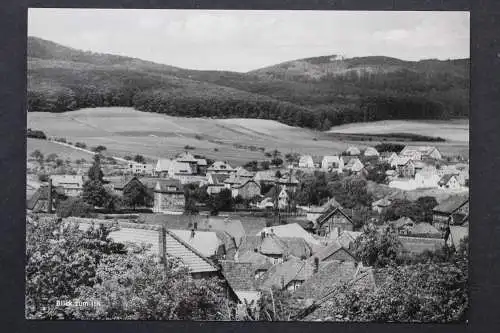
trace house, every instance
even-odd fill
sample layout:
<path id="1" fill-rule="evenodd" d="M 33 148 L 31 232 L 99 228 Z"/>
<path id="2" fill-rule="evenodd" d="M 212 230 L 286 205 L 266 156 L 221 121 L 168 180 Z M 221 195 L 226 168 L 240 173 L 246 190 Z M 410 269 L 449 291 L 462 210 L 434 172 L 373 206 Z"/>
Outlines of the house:
<path id="1" fill-rule="evenodd" d="M 390 221 L 388 224 L 394 227 L 394 229 L 399 233 L 397 234 L 407 235 L 409 234 L 411 229 L 413 228 L 415 224 L 413 220 L 411 218 L 405 217 L 400 217 L 400 218 L 394 221 Z"/>
<path id="2" fill-rule="evenodd" d="M 357 156 L 361 155 L 361 152 L 359 148 L 352 146 L 351 146 L 347 148 L 345 152 L 347 156 L 348 155 L 353 156 Z"/>
<path id="3" fill-rule="evenodd" d="M 273 265 L 262 277 L 259 281 L 258 288 L 261 290 L 270 290 L 273 286 L 283 290 L 294 291 L 313 275 L 313 271 L 314 269 L 310 262 L 310 261 L 298 259 L 298 258 L 293 257 L 285 262 Z"/>
<path id="4" fill-rule="evenodd" d="M 461 225 L 468 216 L 469 212 L 469 199 L 468 195 L 454 195 L 440 203 L 439 205 L 433 208 L 433 224 L 437 229 L 441 230 L 445 230 L 448 226 L 455 225 Z"/>
<path id="5" fill-rule="evenodd" d="M 78 196 L 82 193 L 84 180 L 82 175 L 51 175 L 50 178 L 52 181 L 53 186 L 62 188 L 66 196 Z"/>
<path id="6" fill-rule="evenodd" d="M 334 156 L 324 156 L 321 163 L 321 168 L 325 171 L 337 172 L 339 173 L 343 172 L 344 164 L 344 160 L 342 156 L 332 155 Z"/>
<path id="7" fill-rule="evenodd" d="M 253 277 L 256 280 L 260 279 L 268 270 L 273 264 L 269 261 L 268 257 L 258 252 L 258 249 L 253 251 L 248 251 L 244 252 L 237 256 L 238 262 L 245 262 L 252 263 L 254 268 Z"/>
<path id="8" fill-rule="evenodd" d="M 208 173 L 226 174 L 230 174 L 234 172 L 235 170 L 230 166 L 228 162 L 224 161 L 217 161 L 212 164 L 212 165 L 208 167 L 207 172 Z"/>
<path id="9" fill-rule="evenodd" d="M 152 175 L 154 171 L 154 168 L 152 164 L 139 163 L 137 162 L 129 161 L 127 167 L 127 173 L 134 175 Z"/>
<path id="10" fill-rule="evenodd" d="M 358 269 L 358 264 L 351 261 L 339 261 L 335 260 L 319 262 L 319 260 L 314 262 L 313 269 L 313 274 L 293 293 L 293 297 L 299 301 L 310 303 L 322 298 L 326 295 L 335 287 L 352 280 L 355 276 Z"/>
<path id="11" fill-rule="evenodd" d="M 331 207 L 324 211 L 322 215 L 316 220 L 316 226 L 315 230 L 318 235 L 328 238 L 334 235 L 332 233 L 335 229 L 341 231 L 347 230 L 348 231 L 353 231 L 354 224 L 351 218 L 340 208 L 335 206 L 331 206 Z"/>
<path id="12" fill-rule="evenodd" d="M 285 187 L 292 192 L 296 192 L 295 191 L 299 184 L 300 183 L 295 176 L 294 176 L 290 173 L 286 175 L 284 175 L 278 179 L 276 181 L 277 184 Z"/>
<path id="13" fill-rule="evenodd" d="M 299 160 L 299 168 L 313 168 L 315 167 L 313 158 L 309 155 L 302 155 Z"/>
<path id="14" fill-rule="evenodd" d="M 399 157 L 398 156 L 395 152 L 385 152 L 381 153 L 382 160 L 386 162 L 391 165 L 392 165 L 393 160 L 394 160 Z"/>
<path id="15" fill-rule="evenodd" d="M 372 210 L 377 211 L 375 212 L 381 213 L 390 206 L 392 202 L 388 199 L 386 198 L 382 198 L 372 203 Z"/>
<path id="16" fill-rule="evenodd" d="M 346 261 L 357 262 L 357 260 L 353 254 L 346 248 L 341 245 L 339 241 L 333 241 L 328 245 L 313 256 L 309 260 L 316 258 L 321 262 L 324 261 L 329 261 L 333 260 L 342 261 Z"/>
<path id="17" fill-rule="evenodd" d="M 154 168 L 154 174 L 155 176 L 164 177 L 168 177 L 170 168 L 171 163 L 172 165 L 172 160 L 170 159 L 159 159 L 156 164 Z"/>
<path id="18" fill-rule="evenodd" d="M 234 198 L 238 196 L 240 196 L 244 199 L 251 199 L 255 197 L 260 195 L 260 185 L 258 184 L 254 181 L 250 179 L 249 179 L 244 182 L 239 184 L 236 184 L 231 187 L 232 197 Z"/>
<path id="19" fill-rule="evenodd" d="M 379 152 L 373 147 L 367 147 L 364 151 L 363 155 L 367 157 L 380 156 Z"/>
<path id="20" fill-rule="evenodd" d="M 422 169 L 422 170 L 415 173 L 415 181 L 417 188 L 434 188 L 438 187 L 438 184 L 441 178 L 437 173 L 435 167 L 434 169 L 430 168 Z"/>
<path id="21" fill-rule="evenodd" d="M 242 167 L 237 167 L 235 171 L 235 176 L 240 178 L 247 179 L 251 179 L 254 177 L 254 173 L 249 171 Z"/>
<path id="22" fill-rule="evenodd" d="M 321 216 L 326 210 L 332 206 L 333 206 L 341 208 L 343 207 L 337 202 L 335 198 L 329 198 L 323 205 L 319 206 L 301 207 L 302 209 L 306 211 L 307 220 L 308 220 L 314 223 L 316 222 L 317 218 Z"/>
<path id="23" fill-rule="evenodd" d="M 174 160 L 170 164 L 168 172 L 168 175 L 173 178 L 174 177 L 178 177 L 184 175 L 191 175 L 196 174 L 196 172 L 193 168 L 192 164 L 186 162 L 182 162 Z"/>
<path id="24" fill-rule="evenodd" d="M 181 230 L 169 229 L 169 231 L 190 246 L 195 249 L 205 257 L 211 259 L 219 259 L 224 257 L 224 248 L 222 243 L 214 231 L 201 231 L 194 228 L 191 230 Z"/>
<path id="25" fill-rule="evenodd" d="M 321 168 L 322 160 L 323 158 L 320 156 L 312 156 L 314 167 L 315 168 Z"/>
<path id="26" fill-rule="evenodd" d="M 212 216 L 206 216 L 205 218 L 201 218 L 198 223 L 198 230 L 222 231 L 227 232 L 230 236 L 234 238 L 236 245 L 239 247 L 245 234 L 245 230 L 242 223 L 240 219 L 236 219 L 228 217 Z"/>
<path id="27" fill-rule="evenodd" d="M 456 175 L 454 174 L 448 174 L 441 177 L 441 178 L 438 183 L 439 187 L 443 189 L 447 189 L 454 190 L 460 189 L 461 186 Z"/>
<path id="28" fill-rule="evenodd" d="M 413 160 L 420 160 L 426 158 L 437 160 L 441 160 L 442 156 L 438 149 L 432 146 L 412 146 L 408 145 L 403 148 L 399 155 L 404 157 L 408 157 Z"/>
<path id="29" fill-rule="evenodd" d="M 413 178 L 415 174 L 415 165 L 413 161 L 410 157 L 399 157 L 399 158 L 392 161 L 391 167 L 396 167 L 396 170 L 399 176 L 405 178 Z"/>
<path id="30" fill-rule="evenodd" d="M 256 272 L 253 264 L 249 262 L 241 262 L 222 260 L 220 262 L 221 272 L 228 285 L 235 294 L 237 298 L 237 302 L 243 305 L 248 304 L 252 302 L 257 303 L 260 298 L 261 293 L 257 290 L 255 280 L 252 278 Z"/>
<path id="31" fill-rule="evenodd" d="M 267 170 L 265 171 L 258 171 L 255 175 L 253 179 L 256 182 L 260 184 L 260 183 L 273 184 L 276 182 L 276 171 L 274 170 Z"/>
<path id="32" fill-rule="evenodd" d="M 364 166 L 362 162 L 357 158 L 351 158 L 345 166 L 345 169 L 348 170 L 353 173 L 360 173 L 364 168 Z"/>
<path id="33" fill-rule="evenodd" d="M 261 235 L 262 233 L 269 234 L 273 234 L 280 238 L 301 238 L 308 243 L 312 245 L 319 245 L 320 241 L 316 239 L 309 233 L 305 230 L 297 223 L 289 223 L 291 224 L 279 225 L 270 227 L 266 227 L 259 231 L 256 235 Z"/>
<path id="34" fill-rule="evenodd" d="M 189 173 L 194 174 L 198 174 L 198 159 L 195 158 L 191 153 L 187 152 L 181 152 L 175 159 L 175 161 L 184 164 L 188 164 L 190 168 L 191 172 Z"/>
<path id="35" fill-rule="evenodd" d="M 197 158 L 197 170 L 199 175 L 206 175 L 208 166 L 207 164 L 207 160 L 205 159 L 201 159 Z"/>
<path id="36" fill-rule="evenodd" d="M 426 251 L 435 251 L 441 249 L 445 246 L 445 242 L 444 238 L 419 237 L 407 236 L 398 236 L 404 250 L 410 253 L 415 254 L 420 254 Z"/>
<path id="37" fill-rule="evenodd" d="M 219 193 L 222 189 L 227 188 L 225 181 L 229 178 L 229 175 L 227 174 L 210 173 L 206 175 L 208 180 L 207 183 L 207 193 L 211 195 Z"/>
<path id="38" fill-rule="evenodd" d="M 184 191 L 182 186 L 179 180 L 173 179 L 158 179 L 156 185 L 154 189 L 154 204 L 153 211 L 157 213 L 171 213 L 178 214 L 184 212 L 185 200 Z"/>
<path id="39" fill-rule="evenodd" d="M 53 187 L 49 183 L 49 186 L 45 185 L 40 186 L 33 194 L 30 198 L 27 198 L 26 205 L 27 210 L 35 213 L 40 212 L 48 212 L 49 208 L 49 202 L 52 201 L 51 211 L 54 212 L 54 210 L 58 205 L 58 203 L 66 198 L 63 188 L 59 187 Z M 52 195 L 49 195 L 49 192 L 52 192 Z"/>

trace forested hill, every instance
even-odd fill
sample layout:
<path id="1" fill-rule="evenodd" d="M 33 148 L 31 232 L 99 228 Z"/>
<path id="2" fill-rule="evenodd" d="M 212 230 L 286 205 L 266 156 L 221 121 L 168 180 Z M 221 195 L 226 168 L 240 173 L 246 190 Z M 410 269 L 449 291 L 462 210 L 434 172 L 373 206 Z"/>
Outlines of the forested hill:
<path id="1" fill-rule="evenodd" d="M 393 119 L 445 119 L 453 117 L 468 117 L 469 59 L 441 61 L 431 60 L 412 62 L 386 57 L 371 57 L 344 59 L 336 56 L 330 56 L 296 60 L 245 73 L 189 70 L 128 57 L 80 51 L 38 38 L 28 36 L 28 111 L 62 112 L 86 107 L 109 106 L 130 106 L 143 111 L 190 117 L 238 117 L 272 119 L 291 125 L 324 130 L 331 126 L 350 122 Z"/>

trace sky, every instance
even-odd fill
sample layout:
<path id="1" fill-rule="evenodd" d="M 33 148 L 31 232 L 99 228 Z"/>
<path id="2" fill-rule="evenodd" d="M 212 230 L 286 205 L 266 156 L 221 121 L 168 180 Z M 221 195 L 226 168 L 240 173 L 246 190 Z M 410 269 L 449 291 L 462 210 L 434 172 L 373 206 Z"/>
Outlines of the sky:
<path id="1" fill-rule="evenodd" d="M 119 9 L 66 9 L 38 8 L 28 10 L 28 35 L 47 39 L 64 45 L 82 50 L 128 56 L 184 68 L 206 70 L 223 70 L 244 72 L 295 59 L 329 55 L 339 55 L 350 57 L 382 55 L 408 60 L 469 58 L 470 22 L 468 12 L 380 12 L 338 11 L 262 11 Z"/>

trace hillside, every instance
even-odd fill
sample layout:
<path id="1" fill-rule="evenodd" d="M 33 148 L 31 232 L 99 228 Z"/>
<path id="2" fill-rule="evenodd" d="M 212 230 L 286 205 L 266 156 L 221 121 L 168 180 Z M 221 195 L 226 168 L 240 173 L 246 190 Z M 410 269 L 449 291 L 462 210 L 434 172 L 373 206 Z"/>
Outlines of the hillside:
<path id="1" fill-rule="evenodd" d="M 80 51 L 38 38 L 28 37 L 28 111 L 59 112 L 89 107 L 108 106 L 134 107 L 139 110 L 186 117 L 201 116 L 221 118 L 256 118 L 277 120 L 288 125 L 327 130 L 332 126 L 346 123 L 392 119 L 446 119 L 458 117 L 468 117 L 469 60 L 428 60 L 412 62 L 386 57 L 371 57 L 344 59 L 332 56 L 296 60 L 245 73 L 189 70 L 126 57 Z"/>

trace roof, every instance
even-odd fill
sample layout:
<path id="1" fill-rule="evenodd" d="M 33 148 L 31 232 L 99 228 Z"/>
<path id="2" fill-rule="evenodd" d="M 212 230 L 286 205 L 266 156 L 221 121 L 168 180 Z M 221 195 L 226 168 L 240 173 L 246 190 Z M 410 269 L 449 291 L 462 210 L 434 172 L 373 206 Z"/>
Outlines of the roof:
<path id="1" fill-rule="evenodd" d="M 66 184 L 74 184 L 78 187 L 82 187 L 84 182 L 83 176 L 81 175 L 51 175 L 50 178 L 51 179 L 54 186 L 59 186 L 59 185 L 63 186 Z"/>
<path id="2" fill-rule="evenodd" d="M 172 160 L 170 159 L 159 159 L 156 164 L 155 169 L 156 172 L 169 171 L 170 166 L 172 162 Z"/>
<path id="3" fill-rule="evenodd" d="M 347 148 L 345 152 L 349 153 L 351 155 L 360 155 L 361 153 L 359 149 L 359 148 L 352 146 L 351 146 Z"/>
<path id="4" fill-rule="evenodd" d="M 322 224 L 332 216 L 335 214 L 339 213 L 345 217 L 351 223 L 353 223 L 352 219 L 347 215 L 343 212 L 343 210 L 338 207 L 332 206 L 322 213 L 319 217 L 318 217 L 316 221 L 318 225 L 321 225 Z"/>
<path id="5" fill-rule="evenodd" d="M 183 187 L 180 181 L 176 179 L 169 179 L 159 178 L 157 181 L 154 191 L 156 192 L 163 193 L 183 193 Z"/>
<path id="6" fill-rule="evenodd" d="M 263 228 L 263 229 L 255 235 L 259 236 L 263 232 L 267 233 L 272 232 L 277 236 L 281 238 L 287 237 L 291 237 L 302 238 L 307 242 L 311 244 L 319 244 L 320 242 L 314 238 L 311 234 L 304 229 L 297 223 L 291 223 L 289 224 L 281 225 Z"/>
<path id="7" fill-rule="evenodd" d="M 309 258 L 312 254 L 312 247 L 303 238 L 293 237 L 279 237 L 274 234 L 268 234 L 262 240 L 261 236 L 246 236 L 243 238 L 238 250 L 238 259 L 248 255 L 248 252 L 252 253 L 257 251 L 259 254 L 272 255 L 285 255 L 285 254 L 294 256 L 298 258 Z"/>
<path id="8" fill-rule="evenodd" d="M 337 240 L 344 248 L 349 249 L 352 243 L 355 242 L 358 237 L 361 236 L 362 232 L 349 231 L 345 230 L 344 230 L 337 239 Z"/>
<path id="9" fill-rule="evenodd" d="M 331 207 L 332 206 L 342 209 L 343 208 L 339 202 L 334 198 L 332 198 L 330 199 L 322 205 L 319 207 L 323 210 L 322 211 L 327 209 Z"/>
<path id="10" fill-rule="evenodd" d="M 452 178 L 456 176 L 455 174 L 446 174 L 442 176 L 438 183 L 440 186 L 448 184 L 448 183 Z"/>
<path id="11" fill-rule="evenodd" d="M 317 300 L 325 295 L 334 286 L 352 280 L 355 274 L 357 269 L 356 263 L 344 261 L 334 260 L 330 261 L 319 262 L 318 272 L 313 275 L 298 288 L 294 293 L 294 297 Z"/>
<path id="12" fill-rule="evenodd" d="M 329 164 L 339 164 L 340 162 L 340 157 L 337 155 L 328 155 L 324 156 L 322 161 Z"/>
<path id="13" fill-rule="evenodd" d="M 259 247 L 259 252 L 266 255 L 284 255 L 286 250 L 285 246 L 276 236 L 272 235 L 268 235 L 264 237 L 264 238 L 261 242 L 260 246 Z"/>
<path id="14" fill-rule="evenodd" d="M 221 243 L 215 232 L 202 231 L 196 230 L 193 237 L 191 230 L 174 230 L 170 229 L 169 231 L 187 244 L 191 246 L 198 251 L 204 256 L 209 257 L 216 255 L 218 250 Z"/>
<path id="15" fill-rule="evenodd" d="M 410 218 L 406 217 L 400 217 L 399 219 L 392 221 L 391 221 L 388 223 L 392 225 L 397 229 L 401 228 L 405 226 L 410 226 L 414 225 L 414 221 Z"/>
<path id="16" fill-rule="evenodd" d="M 410 157 L 408 157 L 398 156 L 398 157 L 394 159 L 392 163 L 396 164 L 398 166 L 403 166 L 413 162 Z"/>
<path id="17" fill-rule="evenodd" d="M 254 173 L 251 172 L 242 167 L 238 167 L 236 170 L 236 175 L 240 177 L 244 177 L 251 178 L 254 176 Z"/>
<path id="18" fill-rule="evenodd" d="M 197 164 L 200 166 L 207 166 L 207 162 L 206 159 L 196 159 Z"/>
<path id="19" fill-rule="evenodd" d="M 383 198 L 378 200 L 372 203 L 372 206 L 385 207 L 387 207 L 391 205 L 391 201 L 385 197 Z"/>
<path id="20" fill-rule="evenodd" d="M 235 174 L 231 174 L 229 177 L 224 180 L 224 183 L 233 185 L 240 184 L 241 184 L 249 180 L 248 178 L 243 178 Z"/>
<path id="21" fill-rule="evenodd" d="M 307 155 L 303 155 L 301 156 L 300 156 L 299 160 L 299 164 L 307 164 L 312 161 L 313 163 L 314 161 L 312 157 L 313 156 Z"/>
<path id="22" fill-rule="evenodd" d="M 27 205 L 27 209 L 32 210 L 36 208 L 38 202 L 41 201 L 47 201 L 48 199 L 48 193 L 49 193 L 47 185 L 41 185 L 43 186 L 39 187 L 27 201 L 26 203 Z M 64 196 L 64 190 L 60 187 L 53 187 L 53 189 L 57 195 Z"/>
<path id="23" fill-rule="evenodd" d="M 189 174 L 193 173 L 192 167 L 191 167 L 190 163 L 177 161 L 174 160 L 170 165 L 168 173 L 172 175 L 175 174 Z"/>
<path id="24" fill-rule="evenodd" d="M 236 254 L 237 250 L 237 246 L 233 237 L 226 232 L 217 230 L 213 232 L 215 232 L 220 242 L 224 247 L 225 253 L 225 258 L 228 260 L 233 260 Z"/>
<path id="25" fill-rule="evenodd" d="M 400 240 L 402 244 L 404 249 L 414 254 L 418 254 L 423 252 L 427 250 L 432 251 L 442 248 L 445 244 L 445 240 L 442 238 L 431 238 L 415 237 L 399 236 L 399 240 Z"/>
<path id="26" fill-rule="evenodd" d="M 239 189 L 237 188 L 242 188 L 250 183 L 252 183 L 259 187 L 260 189 L 260 185 L 258 183 L 251 179 L 249 179 L 247 180 L 242 182 L 238 184 L 233 185 L 234 188 Z"/>
<path id="27" fill-rule="evenodd" d="M 190 153 L 188 152 L 182 152 L 176 157 L 176 161 L 180 162 L 193 163 L 197 163 L 197 159 Z"/>
<path id="28" fill-rule="evenodd" d="M 211 178 L 213 183 L 208 185 L 208 186 L 213 185 L 222 185 L 226 182 L 224 181 L 229 178 L 229 175 L 225 174 L 217 174 L 211 173 L 210 176 Z"/>
<path id="29" fill-rule="evenodd" d="M 378 156 L 379 154 L 379 152 L 373 147 L 367 147 L 364 152 L 364 155 L 367 156 Z"/>
<path id="30" fill-rule="evenodd" d="M 232 261 L 225 260 L 221 260 L 220 263 L 221 267 L 221 271 L 226 280 L 231 288 L 235 291 L 256 291 L 256 287 L 254 277 L 255 269 L 252 263 L 247 262 L 247 263 Z"/>
<path id="31" fill-rule="evenodd" d="M 238 247 L 241 244 L 242 240 L 245 235 L 245 230 L 241 221 L 242 220 L 225 217 L 208 216 L 204 219 L 201 219 L 198 223 L 198 229 L 224 231 L 233 237 Z"/>
<path id="32" fill-rule="evenodd" d="M 304 281 L 308 279 L 313 273 L 313 267 L 310 262 L 292 257 L 288 260 L 282 263 L 274 265 L 266 272 L 259 282 L 259 289 L 269 289 L 274 286 L 281 288 L 285 287 L 293 280 Z"/>
<path id="33" fill-rule="evenodd" d="M 312 257 L 310 258 L 317 258 L 321 261 L 323 261 L 327 259 L 337 252 L 342 250 L 349 254 L 353 259 L 355 259 L 354 255 L 346 248 L 343 247 L 338 240 L 332 242 L 327 246 L 321 250 Z"/>
<path id="34" fill-rule="evenodd" d="M 354 159 L 350 159 L 346 166 L 346 168 L 350 169 L 357 165 L 360 167 L 357 169 L 361 169 L 363 167 L 363 163 L 357 158 L 352 158 Z"/>
<path id="35" fill-rule="evenodd" d="M 423 234 L 432 235 L 436 235 L 441 234 L 441 232 L 433 226 L 431 224 L 423 222 L 424 223 L 418 223 L 414 225 L 410 231 L 412 234 L 425 235 Z"/>
<path id="36" fill-rule="evenodd" d="M 270 267 L 272 266 L 272 265 L 269 260 L 266 256 L 258 252 L 254 251 L 247 251 L 238 256 L 238 261 L 241 262 L 248 262 L 253 264 L 256 271 L 257 270 L 266 270 Z"/>
<path id="37" fill-rule="evenodd" d="M 289 176 L 283 175 L 278 181 L 278 183 L 283 184 L 299 184 L 299 183 L 298 179 L 294 176 L 293 175 Z"/>
<path id="38" fill-rule="evenodd" d="M 139 177 L 141 178 L 137 178 L 143 185 L 150 189 L 154 189 L 156 186 L 158 181 L 164 178 L 150 177 Z"/>
<path id="39" fill-rule="evenodd" d="M 451 214 L 469 202 L 469 198 L 467 193 L 467 195 L 454 195 L 440 203 L 438 206 L 434 207 L 433 211 L 436 212 L 442 213 Z"/>
<path id="40" fill-rule="evenodd" d="M 208 166 L 208 171 L 233 171 L 233 169 L 229 164 L 229 163 L 221 161 L 215 161 L 209 168 Z"/>

